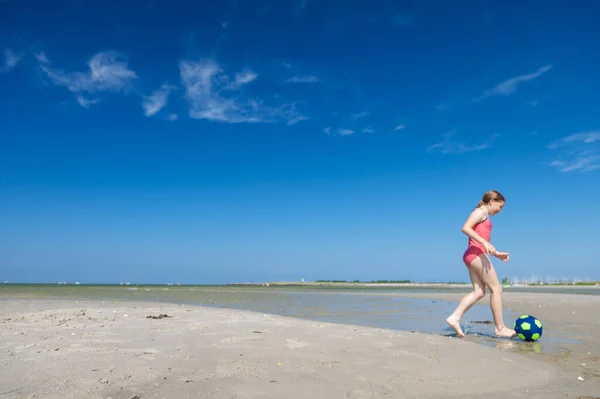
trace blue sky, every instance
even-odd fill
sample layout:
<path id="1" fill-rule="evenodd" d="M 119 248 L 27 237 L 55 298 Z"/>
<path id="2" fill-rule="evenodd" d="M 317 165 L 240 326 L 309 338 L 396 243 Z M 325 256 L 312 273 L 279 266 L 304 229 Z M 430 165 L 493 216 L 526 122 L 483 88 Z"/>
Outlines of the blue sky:
<path id="1" fill-rule="evenodd" d="M 469 277 L 461 259 L 467 240 L 459 228 L 486 189 L 499 189 L 509 200 L 502 214 L 495 217 L 492 244 L 513 255 L 510 263 L 495 263 L 501 277 L 530 275 L 599 278 L 597 254 L 600 182 L 599 58 L 595 53 L 600 30 L 597 20 L 600 5 L 572 2 L 461 2 L 450 5 L 420 1 L 271 1 L 178 2 L 176 6 L 157 0 L 107 6 L 106 2 L 60 1 L 36 4 L 0 0 L 0 214 L 0 280 L 33 281 L 226 283 L 231 282 L 313 279 L 410 279 L 420 281 L 464 281 Z"/>

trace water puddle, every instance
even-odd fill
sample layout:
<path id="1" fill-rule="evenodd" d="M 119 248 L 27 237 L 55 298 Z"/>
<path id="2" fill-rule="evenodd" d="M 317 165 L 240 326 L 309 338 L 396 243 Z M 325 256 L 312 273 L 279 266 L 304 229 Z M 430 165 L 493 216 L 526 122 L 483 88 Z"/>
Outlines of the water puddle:
<path id="1" fill-rule="evenodd" d="M 274 295 L 248 297 L 242 301 L 215 301 L 204 305 L 239 309 L 299 318 L 315 321 L 360 325 L 378 328 L 419 332 L 449 336 L 455 336 L 454 332 L 445 322 L 445 318 L 455 309 L 455 302 L 416 298 L 370 295 L 358 295 L 339 293 L 281 292 Z M 551 325 L 544 325 L 544 334 L 538 342 L 525 342 L 518 338 L 508 339 L 495 337 L 490 307 L 486 305 L 474 305 L 466 314 L 461 324 L 468 340 L 498 349 L 520 352 L 543 353 L 561 353 L 566 351 L 564 345 L 581 343 L 581 338 L 553 329 Z M 507 325 L 511 326 L 520 315 L 506 310 L 504 316 Z"/>

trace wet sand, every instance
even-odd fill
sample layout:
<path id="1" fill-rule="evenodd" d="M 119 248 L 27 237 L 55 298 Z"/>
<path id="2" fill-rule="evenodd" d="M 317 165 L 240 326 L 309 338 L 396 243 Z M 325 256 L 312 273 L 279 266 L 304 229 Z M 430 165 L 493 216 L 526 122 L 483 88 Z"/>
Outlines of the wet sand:
<path id="1" fill-rule="evenodd" d="M 600 296 L 588 295 L 545 293 L 542 288 L 539 292 L 505 292 L 503 296 L 504 308 L 518 314 L 531 314 L 541 320 L 544 326 L 544 334 L 549 337 L 550 334 L 564 338 L 565 342 L 554 346 L 549 352 L 544 349 L 544 335 L 538 343 L 526 343 L 518 340 L 506 341 L 497 340 L 497 348 L 518 352 L 527 356 L 557 365 L 568 371 L 576 371 L 585 379 L 593 379 L 600 382 Z M 389 295 L 414 298 L 424 298 L 437 300 L 458 302 L 465 293 L 443 293 L 394 293 Z M 489 294 L 478 303 L 489 307 Z M 476 342 L 480 338 L 468 335 L 467 339 Z M 512 320 L 504 320 L 511 327 Z M 600 389 L 595 396 L 600 397 Z M 489 318 L 490 322 L 492 318 L 490 309 Z M 494 326 L 490 325 L 490 334 Z"/>
<path id="2" fill-rule="evenodd" d="M 597 379 L 583 377 L 580 369 L 572 369 L 559 362 L 552 363 L 456 338 L 351 325 L 325 323 L 246 311 L 146 302 L 89 300 L 6 299 L 0 302 L 0 398 L 126 398 L 374 398 L 378 397 L 409 398 L 504 398 L 508 397 L 547 398 L 574 398 L 600 396 L 600 386 Z M 588 299 L 563 298 L 559 296 L 543 302 L 551 319 L 590 329 L 600 321 L 576 314 L 593 308 Z M 511 306 L 529 308 L 536 304 L 537 298 L 515 297 L 506 300 Z"/>

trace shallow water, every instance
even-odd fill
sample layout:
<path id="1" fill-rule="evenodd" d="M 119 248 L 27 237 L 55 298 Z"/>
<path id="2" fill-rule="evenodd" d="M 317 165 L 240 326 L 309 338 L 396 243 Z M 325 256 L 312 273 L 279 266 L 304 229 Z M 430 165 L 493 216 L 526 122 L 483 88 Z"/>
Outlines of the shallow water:
<path id="1" fill-rule="evenodd" d="M 422 332 L 450 336 L 455 336 L 453 330 L 446 325 L 444 319 L 456 306 L 455 302 L 387 295 L 391 292 L 417 292 L 421 293 L 458 292 L 467 292 L 469 288 L 377 288 L 373 289 L 357 288 L 346 289 L 332 288 L 318 288 L 314 289 L 291 287 L 281 288 L 213 286 L 125 286 L 49 285 L 10 285 L 0 285 L 0 298 L 49 298 L 154 301 L 246 310 L 325 322 L 352 324 L 389 329 Z M 540 341 L 532 343 L 524 342 L 518 339 L 499 339 L 494 337 L 491 313 L 488 305 L 474 305 L 464 317 L 462 327 L 469 340 L 500 349 L 538 353 L 545 352 L 557 353 L 562 351 L 562 345 L 580 343 L 576 338 L 547 325 Z M 510 326 L 519 315 L 505 309 L 504 315 L 506 324 Z M 573 289 L 557 288 L 558 292 L 587 294 L 586 289 Z M 597 294 L 600 290 L 591 288 L 590 292 Z M 527 291 L 523 287 L 519 292 Z"/>

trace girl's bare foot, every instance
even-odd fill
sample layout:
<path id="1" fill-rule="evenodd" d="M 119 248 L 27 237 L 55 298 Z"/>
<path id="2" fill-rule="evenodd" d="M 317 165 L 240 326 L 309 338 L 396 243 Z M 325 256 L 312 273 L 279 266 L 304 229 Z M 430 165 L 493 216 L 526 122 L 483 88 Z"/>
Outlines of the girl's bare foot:
<path id="1" fill-rule="evenodd" d="M 447 324 L 456 332 L 459 337 L 464 338 L 465 336 L 460 326 L 460 320 L 452 317 L 453 316 L 449 316 L 446 320 Z"/>
<path id="2" fill-rule="evenodd" d="M 495 328 L 495 335 L 499 337 L 508 338 L 512 338 L 517 336 L 516 332 L 508 327 L 505 326 L 501 328 Z"/>

